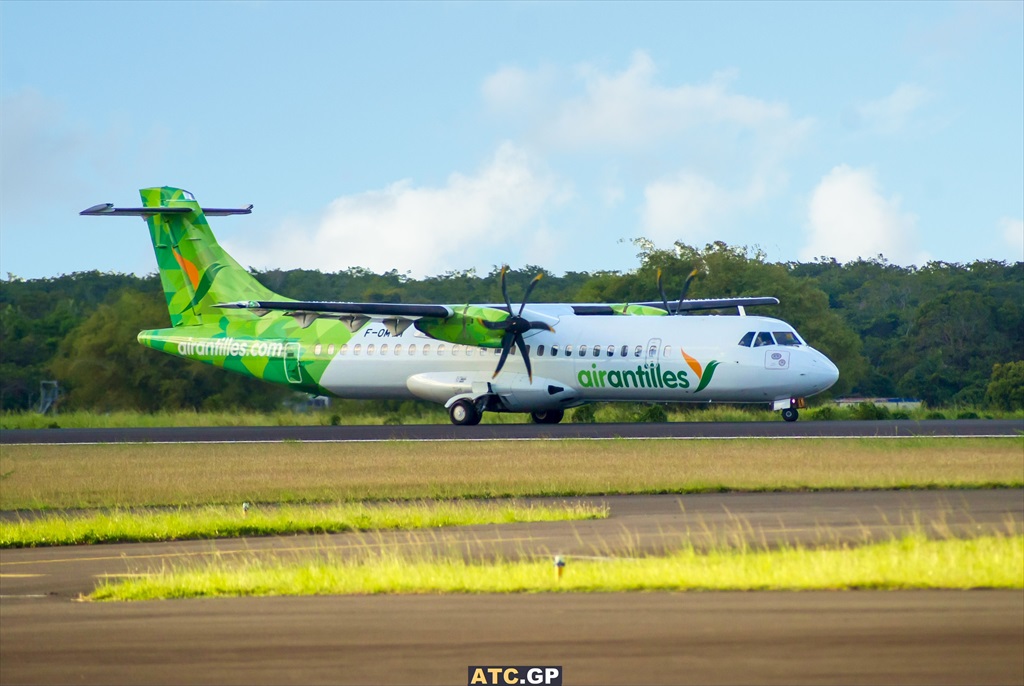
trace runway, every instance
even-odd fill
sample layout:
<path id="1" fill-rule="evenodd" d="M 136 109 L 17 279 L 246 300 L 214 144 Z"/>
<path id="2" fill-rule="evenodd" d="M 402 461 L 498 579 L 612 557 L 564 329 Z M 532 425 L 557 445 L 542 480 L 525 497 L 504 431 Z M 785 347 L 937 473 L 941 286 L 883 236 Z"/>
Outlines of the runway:
<path id="1" fill-rule="evenodd" d="M 567 556 L 569 574 L 575 557 L 639 555 L 669 549 L 691 540 L 694 544 L 859 542 L 893 535 L 918 523 L 939 536 L 1024 529 L 1024 489 L 794 493 L 603 497 L 612 515 L 603 521 L 467 527 L 418 533 L 363 534 L 1 551 L 0 562 L 0 683 L 463 683 L 468 665 L 562 665 L 568 683 L 1022 683 L 1024 676 L 1024 594 L 1018 591 L 782 593 L 691 593 L 227 599 L 110 604 L 70 602 L 107 575 L 144 573 L 166 564 L 220 555 L 302 555 L 326 547 L 346 556 L 379 545 L 460 550 L 468 556 Z"/>
<path id="2" fill-rule="evenodd" d="M 8 430 L 0 431 L 0 444 L 73 444 L 135 442 L 160 443 L 280 442 L 285 440 L 339 442 L 388 441 L 579 439 L 684 439 L 858 437 L 899 437 L 932 436 L 963 437 L 1024 435 L 1024 420 L 882 420 L 864 421 L 738 422 L 734 423 L 708 422 L 537 425 L 533 424 L 484 424 L 473 427 L 458 427 L 451 425 L 240 427 L 202 427 Z"/>

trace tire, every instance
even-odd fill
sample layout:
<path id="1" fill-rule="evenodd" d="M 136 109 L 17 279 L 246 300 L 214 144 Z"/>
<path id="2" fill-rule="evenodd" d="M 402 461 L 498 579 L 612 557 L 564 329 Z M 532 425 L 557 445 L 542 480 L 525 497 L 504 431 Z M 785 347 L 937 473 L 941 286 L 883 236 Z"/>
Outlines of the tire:
<path id="1" fill-rule="evenodd" d="M 783 419 L 788 422 L 794 422 L 798 420 L 799 415 L 798 411 L 794 408 L 788 408 L 781 411 Z"/>
<path id="2" fill-rule="evenodd" d="M 482 415 L 477 409 L 475 403 L 467 399 L 460 399 L 453 404 L 449 409 L 449 414 L 451 422 L 455 425 L 460 426 L 470 426 L 477 425 L 481 421 Z"/>
<path id="3" fill-rule="evenodd" d="M 535 411 L 531 413 L 531 418 L 534 424 L 557 424 L 564 418 L 564 410 L 553 410 Z"/>

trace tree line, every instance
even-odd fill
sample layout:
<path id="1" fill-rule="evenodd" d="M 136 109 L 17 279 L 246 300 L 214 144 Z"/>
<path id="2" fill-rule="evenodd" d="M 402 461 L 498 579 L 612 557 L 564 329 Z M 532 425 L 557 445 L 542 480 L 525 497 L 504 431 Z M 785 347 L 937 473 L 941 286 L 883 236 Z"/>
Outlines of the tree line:
<path id="1" fill-rule="evenodd" d="M 646 240 L 638 240 L 638 267 L 630 271 L 569 272 L 559 276 L 532 264 L 508 272 L 509 293 L 514 301 L 538 272 L 545 277 L 532 296 L 538 302 L 636 302 L 661 300 L 655 281 L 660 268 L 669 301 L 676 298 L 687 275 L 695 268 L 699 274 L 686 297 L 694 298 L 775 295 L 781 304 L 756 311 L 791 322 L 808 342 L 835 361 L 842 375 L 830 395 L 897 396 L 921 398 L 931 406 L 987 404 L 1005 409 L 1024 407 L 1024 262 L 976 261 L 968 264 L 933 262 L 920 268 L 893 266 L 882 257 L 845 263 L 824 259 L 808 263 L 769 262 L 762 251 L 717 242 L 698 248 L 677 242 L 671 249 L 659 249 Z M 137 331 L 170 325 L 159 279 L 155 274 L 143 277 L 92 271 L 41 279 L 0 281 L 0 410 L 30 410 L 38 401 L 41 380 L 57 379 L 62 387 L 62 407 L 106 411 L 116 409 L 273 409 L 290 394 L 287 390 L 150 350 L 136 343 Z M 468 270 L 417 279 L 393 270 L 380 275 L 359 267 L 327 274 L 312 270 L 273 270 L 252 272 L 263 284 L 282 295 L 308 300 L 463 303 L 502 302 L 497 265 L 487 275 Z"/>

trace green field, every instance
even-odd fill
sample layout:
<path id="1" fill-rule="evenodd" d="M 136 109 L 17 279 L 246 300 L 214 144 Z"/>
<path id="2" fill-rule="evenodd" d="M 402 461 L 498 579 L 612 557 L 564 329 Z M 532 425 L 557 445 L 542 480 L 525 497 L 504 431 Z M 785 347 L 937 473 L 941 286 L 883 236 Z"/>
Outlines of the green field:
<path id="1" fill-rule="evenodd" d="M 688 493 L 736 490 L 742 491 L 852 489 L 1024 487 L 1024 437 L 971 439 L 912 438 L 900 439 L 709 440 L 705 441 L 654 440 L 466 442 L 302 443 L 207 445 L 192 444 L 30 445 L 5 445 L 0 453 L 0 510 L 172 506 L 202 506 L 211 504 L 340 502 L 646 493 Z"/>

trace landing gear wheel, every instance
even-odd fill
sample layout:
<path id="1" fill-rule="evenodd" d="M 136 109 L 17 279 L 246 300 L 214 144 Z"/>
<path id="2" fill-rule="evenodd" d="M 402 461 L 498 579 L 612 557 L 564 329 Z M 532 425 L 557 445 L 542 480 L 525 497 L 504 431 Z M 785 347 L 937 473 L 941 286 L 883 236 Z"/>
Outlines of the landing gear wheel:
<path id="1" fill-rule="evenodd" d="M 465 426 L 477 425 L 481 421 L 482 415 L 477 409 L 475 403 L 467 399 L 460 399 L 453 404 L 449 409 L 450 420 L 454 425 Z"/>
<path id="2" fill-rule="evenodd" d="M 783 419 L 788 422 L 793 422 L 797 421 L 799 415 L 797 409 L 793 408 L 788 408 L 782 410 L 781 414 Z"/>
<path id="3" fill-rule="evenodd" d="M 553 410 L 535 411 L 531 413 L 531 418 L 534 424 L 557 424 L 564 418 L 564 410 Z"/>

